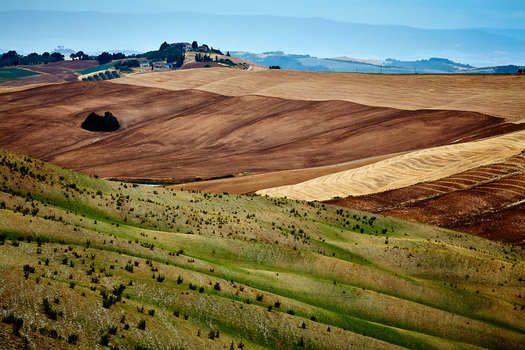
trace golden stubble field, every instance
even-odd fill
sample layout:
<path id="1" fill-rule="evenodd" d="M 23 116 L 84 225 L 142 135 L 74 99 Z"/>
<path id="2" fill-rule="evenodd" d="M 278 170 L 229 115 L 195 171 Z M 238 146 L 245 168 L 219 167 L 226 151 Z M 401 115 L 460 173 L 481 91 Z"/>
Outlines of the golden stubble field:
<path id="1" fill-rule="evenodd" d="M 413 185 L 417 183 L 437 180 L 469 169 L 504 160 L 510 157 L 521 153 L 525 144 L 525 132 L 521 131 L 483 140 L 437 147 L 411 152 L 357 168 L 334 173 L 296 184 L 266 189 L 257 191 L 258 194 L 302 200 L 328 200 L 336 197 L 357 196 L 381 192 Z"/>
<path id="2" fill-rule="evenodd" d="M 185 89 L 198 89 L 229 96 L 258 95 L 304 100 L 344 100 L 372 106 L 392 107 L 402 109 L 446 109 L 472 111 L 503 117 L 510 121 L 519 121 L 525 119 L 525 76 L 493 75 L 388 75 L 349 73 L 336 73 L 275 70 L 247 71 L 212 68 L 158 73 L 143 75 L 130 75 L 111 82 L 176 90 Z"/>

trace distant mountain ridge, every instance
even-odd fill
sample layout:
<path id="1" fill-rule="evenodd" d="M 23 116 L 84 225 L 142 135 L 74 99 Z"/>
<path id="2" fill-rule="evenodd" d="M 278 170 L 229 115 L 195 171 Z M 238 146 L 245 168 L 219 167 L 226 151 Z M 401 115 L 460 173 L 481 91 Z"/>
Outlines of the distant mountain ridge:
<path id="1" fill-rule="evenodd" d="M 294 70 L 322 71 L 331 72 L 353 72 L 376 73 L 407 74 L 419 73 L 424 74 L 467 73 L 500 74 L 515 73 L 522 67 L 516 65 L 498 66 L 478 68 L 468 64 L 459 63 L 446 58 L 440 58 L 434 57 L 426 59 L 411 61 L 406 61 L 389 58 L 384 61 L 371 59 L 365 59 L 344 57 L 328 58 L 319 58 L 304 54 L 287 54 L 281 51 L 272 51 L 259 54 L 247 52 L 230 52 L 234 56 L 240 58 L 265 66 L 278 66 L 283 69 Z"/>
<path id="2" fill-rule="evenodd" d="M 468 64 L 464 64 L 455 62 L 451 60 L 444 58 L 438 58 L 434 57 L 429 59 L 424 60 L 410 61 L 402 61 L 390 58 L 386 59 L 384 63 L 385 66 L 392 66 L 411 69 L 434 70 L 456 72 L 454 71 L 466 70 L 474 68 L 474 67 Z"/>
<path id="3" fill-rule="evenodd" d="M 300 18 L 271 16 L 227 15 L 218 15 L 203 13 L 125 13 L 120 13 L 36 11 L 0 11 L 0 21 L 3 25 L 0 37 L 2 48 L 20 51 L 38 52 L 60 45 L 67 47 L 81 47 L 86 52 L 116 48 L 143 52 L 156 49 L 157 43 L 166 40 L 188 41 L 192 40 L 212 42 L 221 50 L 256 52 L 273 51 L 277 49 L 289 52 L 307 52 L 319 57 L 394 57 L 399 60 L 410 61 L 425 57 L 449 57 L 460 62 L 468 62 L 474 66 L 525 65 L 525 40 L 521 29 L 489 29 L 483 28 L 461 29 L 428 29 L 390 25 L 377 25 L 341 22 L 317 18 Z M 322 69 L 307 57 L 299 58 L 302 65 L 315 69 Z"/>

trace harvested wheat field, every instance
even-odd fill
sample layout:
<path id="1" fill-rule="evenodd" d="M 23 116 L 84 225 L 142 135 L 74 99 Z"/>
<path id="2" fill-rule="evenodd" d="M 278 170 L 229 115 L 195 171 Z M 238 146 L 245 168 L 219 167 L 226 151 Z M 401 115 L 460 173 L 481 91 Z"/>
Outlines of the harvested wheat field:
<path id="1" fill-rule="evenodd" d="M 405 218 L 471 233 L 492 239 L 498 239 L 520 244 L 525 244 L 525 152 L 505 160 L 478 167 L 433 181 L 420 183 L 394 190 L 367 195 L 351 197 L 329 201 L 329 203 L 401 218 Z"/>
<path id="2" fill-rule="evenodd" d="M 344 101 L 303 101 L 261 96 L 226 96 L 198 90 L 183 90 L 175 91 L 106 82 L 76 82 L 51 85 L 0 95 L 0 111 L 3 127 L 0 131 L 0 146 L 37 157 L 65 167 L 89 174 L 128 179 L 182 179 L 196 176 L 205 178 L 245 172 L 257 173 L 331 165 L 361 159 L 443 145 L 524 129 L 525 125 L 509 123 L 502 119 L 478 113 L 437 110 L 408 111 L 389 108 L 366 106 Z M 103 113 L 110 110 L 120 121 L 121 129 L 110 133 L 85 131 L 79 126 L 90 112 Z"/>
<path id="3" fill-rule="evenodd" d="M 255 72 L 227 69 L 213 68 L 204 70 L 198 69 L 179 71 L 129 75 L 112 82 L 177 90 L 192 88 L 231 96 L 260 95 L 302 100 L 343 100 L 368 105 L 390 107 L 402 109 L 440 109 L 473 111 L 503 117 L 511 121 L 519 121 L 525 119 L 525 76 L 501 75 L 390 75 L 370 74 L 264 70 Z"/>
<path id="4" fill-rule="evenodd" d="M 522 131 L 477 141 L 420 150 L 398 156 L 369 165 L 320 177 L 294 185 L 284 186 L 261 190 L 257 194 L 303 200 L 327 200 L 337 197 L 355 196 L 371 194 L 413 185 L 422 182 L 434 181 L 476 167 L 502 161 L 523 151 L 525 143 L 525 132 Z"/>
<path id="5" fill-rule="evenodd" d="M 202 181 L 194 181 L 181 184 L 171 185 L 166 187 L 175 189 L 196 190 L 213 193 L 221 193 L 226 192 L 234 194 L 240 194 L 253 193 L 259 190 L 271 187 L 296 184 L 296 183 L 312 179 L 329 174 L 359 167 L 392 157 L 393 155 L 385 155 L 383 156 L 371 157 L 367 159 L 347 162 L 340 164 L 319 167 L 278 171 L 256 174 L 238 174 L 237 176 L 219 179 L 215 179 Z"/>

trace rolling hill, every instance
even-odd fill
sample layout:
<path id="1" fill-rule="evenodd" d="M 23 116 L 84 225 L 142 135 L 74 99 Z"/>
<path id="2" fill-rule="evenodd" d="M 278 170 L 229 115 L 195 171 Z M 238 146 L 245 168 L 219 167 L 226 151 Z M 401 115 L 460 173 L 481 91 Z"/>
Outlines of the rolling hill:
<path id="1" fill-rule="evenodd" d="M 509 76 L 489 75 L 388 75 L 270 70 L 254 72 L 213 68 L 205 70 L 196 70 L 130 75 L 112 82 L 173 90 L 195 89 L 230 96 L 258 95 L 288 99 L 316 101 L 341 100 L 372 106 L 390 107 L 405 110 L 430 109 L 441 109 L 477 112 L 502 117 L 510 121 L 519 121 L 525 118 L 523 111 L 525 107 L 525 76 L 513 75 Z"/>
<path id="2" fill-rule="evenodd" d="M 88 349 L 110 347 L 125 349 L 303 349 L 347 349 L 349 344 L 357 348 L 398 349 L 517 349 L 525 340 L 523 291 L 525 280 L 524 255 L 520 248 L 448 230 L 326 205 L 260 197 L 188 192 L 111 182 L 75 173 L 41 161 L 2 150 L 0 156 L 0 272 L 2 283 L 0 290 L 0 345 L 5 349 L 31 348 L 46 349 Z"/>
<path id="3" fill-rule="evenodd" d="M 421 110 L 411 111 L 380 107 L 374 107 L 343 101 L 317 101 L 279 98 L 253 95 L 243 96 L 228 96 L 190 89 L 176 91 L 107 82 L 76 82 L 51 85 L 0 95 L 0 112 L 3 117 L 3 127 L 0 131 L 0 146 L 23 153 L 75 170 L 108 178 L 136 179 L 179 180 L 194 177 L 209 177 L 234 175 L 245 172 L 255 173 L 323 166 L 373 157 L 477 139 L 523 129 L 525 124 L 508 123 L 503 119 L 479 113 L 441 110 Z M 107 110 L 119 119 L 121 129 L 111 133 L 100 133 L 85 131 L 79 126 L 92 111 L 103 115 Z M 153 73 L 150 78 L 153 84 L 157 75 Z"/>
<path id="4" fill-rule="evenodd" d="M 507 158 L 501 161 L 488 161 L 486 165 L 474 168 L 432 181 L 423 182 L 393 190 L 367 195 L 350 197 L 329 201 L 333 204 L 364 210 L 382 213 L 384 215 L 406 218 L 474 234 L 492 239 L 504 240 L 517 244 L 525 244 L 525 191 L 523 186 L 525 170 L 525 150 L 519 154 Z"/>
<path id="5" fill-rule="evenodd" d="M 382 203 L 381 192 L 400 189 L 399 196 L 420 182 L 432 182 L 480 167 L 505 161 L 523 150 L 523 139 L 524 76 L 378 75 L 280 71 L 249 71 L 221 68 L 207 68 L 131 75 L 107 82 L 78 82 L 25 88 L 0 95 L 0 109 L 4 128 L 0 129 L 0 146 L 45 160 L 87 174 L 139 183 L 183 183 L 172 188 L 210 191 L 216 193 L 261 193 L 305 199 L 327 200 L 337 196 L 365 196 L 338 201 L 334 203 L 379 212 L 385 208 L 368 204 L 370 196 Z M 507 183 L 490 187 L 490 196 L 503 199 L 494 202 L 466 191 L 454 193 L 451 197 L 464 195 L 485 204 L 465 206 L 467 210 L 450 221 L 444 219 L 452 214 L 439 208 L 448 190 L 429 194 L 422 209 L 408 209 L 404 200 L 397 210 L 385 210 L 384 214 L 419 220 L 496 239 L 505 239 L 518 244 L 523 238 L 519 202 L 522 195 L 507 197 Z M 102 115 L 108 111 L 116 116 L 122 126 L 116 133 L 90 132 L 79 127 L 91 111 Z M 503 234 L 497 231 L 500 226 L 508 230 Z M 390 203 L 386 208 L 395 207 L 399 203 Z M 210 178 L 217 180 L 191 182 Z"/>
<path id="6" fill-rule="evenodd" d="M 286 197 L 299 200 L 327 200 L 338 197 L 366 195 L 406 187 L 422 182 L 431 182 L 478 167 L 501 162 L 522 152 L 525 144 L 525 132 L 521 131 L 472 142 L 468 142 L 425 149 L 406 153 L 354 169 L 334 173 L 294 185 L 284 186 L 258 191 L 260 195 L 270 195 L 276 197 Z"/>
<path id="7" fill-rule="evenodd" d="M 521 131 L 482 140 L 433 148 L 408 153 L 356 168 L 328 174 L 293 184 L 259 190 L 257 194 L 308 200 L 323 200 L 335 205 L 368 211 L 454 229 L 497 240 L 503 240 L 518 244 L 525 244 L 525 191 L 523 187 L 525 134 Z"/>
<path id="8" fill-rule="evenodd" d="M 307 55 L 287 54 L 281 51 L 260 53 L 240 52 L 233 51 L 231 55 L 265 66 L 278 66 L 282 69 L 293 70 L 331 72 L 349 72 L 372 73 L 397 74 L 434 74 L 457 73 L 467 73 L 478 72 L 478 70 L 473 70 L 472 66 L 451 61 L 451 60 L 440 58 L 432 58 L 424 60 L 408 61 L 403 61 L 392 59 L 386 59 L 385 61 L 377 60 L 356 59 L 347 57 L 325 58 L 320 58 Z M 487 70 L 486 73 L 497 73 L 496 67 L 491 70 Z M 516 70 L 508 73 L 516 73 L 518 66 Z"/>

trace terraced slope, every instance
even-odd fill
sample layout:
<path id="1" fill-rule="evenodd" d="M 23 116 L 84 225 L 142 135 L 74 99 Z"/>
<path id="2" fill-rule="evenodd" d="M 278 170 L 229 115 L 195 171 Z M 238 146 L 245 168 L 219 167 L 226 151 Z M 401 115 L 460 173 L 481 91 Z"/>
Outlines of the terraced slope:
<path id="1" fill-rule="evenodd" d="M 525 119 L 525 76 L 509 75 L 396 75 L 345 73 L 338 73 L 271 70 L 253 72 L 216 68 L 204 70 L 193 70 L 131 75 L 112 82 L 177 90 L 191 88 L 231 96 L 257 95 L 302 100 L 343 100 L 368 105 L 390 107 L 401 109 L 440 109 L 473 111 L 503 117 L 510 121 L 517 121 Z"/>
<path id="2" fill-rule="evenodd" d="M 77 82 L 52 85 L 0 95 L 0 114 L 3 126 L 0 130 L 0 146 L 37 157 L 71 169 L 104 177 L 166 179 L 181 179 L 200 176 L 205 178 L 246 172 L 257 173 L 331 165 L 349 161 L 470 140 L 525 129 L 525 124 L 506 123 L 503 119 L 477 113 L 440 110 L 407 111 L 388 108 L 366 106 L 343 101 L 301 101 L 259 96 L 231 97 L 193 90 L 174 91 L 105 82 Z M 101 114 L 108 110 L 120 120 L 121 130 L 111 133 L 97 133 L 84 130 L 79 126 L 92 111 Z"/>
<path id="3" fill-rule="evenodd" d="M 339 172 L 323 176 L 293 185 L 281 186 L 257 191 L 258 194 L 304 200 L 327 200 L 338 197 L 365 195 L 401 188 L 423 182 L 433 181 L 476 167 L 502 161 L 509 157 L 521 153 L 525 144 L 525 132 L 522 131 L 477 141 L 425 149 L 404 154 L 358 168 Z"/>
<path id="4" fill-rule="evenodd" d="M 474 349 L 478 348 L 517 349 L 525 342 L 525 276 L 524 253 L 521 248 L 451 231 L 326 205 L 252 196 L 212 195 L 113 183 L 77 174 L 37 160 L 1 150 L 0 163 L 0 320 L 0 348 L 17 349 L 21 343 L 32 349 L 55 348 L 103 349 L 108 345 L 122 349 L 225 349 L 347 349 L 349 345 L 356 348 L 398 349 Z"/>
<path id="5" fill-rule="evenodd" d="M 405 218 L 440 226 L 451 228 L 489 238 L 503 240 L 519 244 L 525 244 L 525 152 L 502 161 L 479 167 L 434 181 L 420 183 L 399 189 L 368 195 L 351 197 L 334 200 L 329 202 L 337 205 L 359 209 L 396 217 Z"/>

